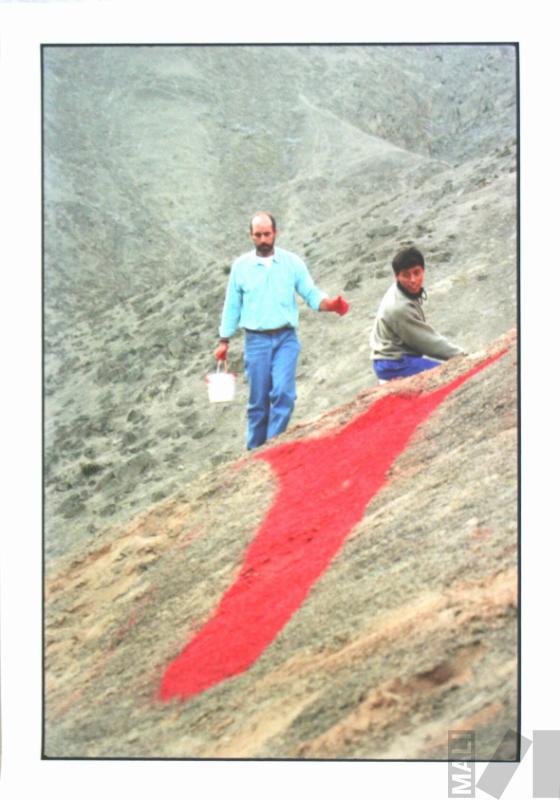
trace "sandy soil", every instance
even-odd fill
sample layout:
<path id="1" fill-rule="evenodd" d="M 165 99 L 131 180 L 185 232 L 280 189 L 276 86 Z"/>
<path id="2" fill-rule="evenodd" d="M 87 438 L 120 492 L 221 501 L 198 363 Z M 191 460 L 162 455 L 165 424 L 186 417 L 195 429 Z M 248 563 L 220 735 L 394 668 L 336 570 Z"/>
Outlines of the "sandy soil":
<path id="1" fill-rule="evenodd" d="M 463 728 L 476 731 L 477 757 L 491 759 L 508 728 L 515 728 L 517 695 L 516 339 L 513 331 L 475 359 L 457 359 L 431 373 L 362 392 L 355 400 L 308 423 L 296 425 L 269 447 L 333 434 L 389 393 L 434 391 L 486 357 L 508 348 L 504 356 L 458 388 L 417 430 L 409 445 L 389 470 L 386 481 L 301 606 L 250 668 L 186 700 L 162 701 L 158 692 L 165 669 L 212 615 L 225 591 L 239 576 L 245 553 L 278 492 L 271 465 L 249 456 L 220 465 L 124 525 L 110 526 L 94 541 L 51 563 L 46 579 L 46 755 L 51 756 L 298 758 L 446 758 L 447 731 Z"/>

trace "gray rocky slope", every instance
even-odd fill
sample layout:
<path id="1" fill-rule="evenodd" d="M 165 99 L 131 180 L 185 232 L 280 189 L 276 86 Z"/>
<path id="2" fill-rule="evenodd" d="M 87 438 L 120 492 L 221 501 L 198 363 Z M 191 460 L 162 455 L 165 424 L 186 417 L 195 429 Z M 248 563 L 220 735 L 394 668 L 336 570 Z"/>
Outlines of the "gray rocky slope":
<path id="1" fill-rule="evenodd" d="M 352 308 L 344 318 L 301 310 L 298 399 L 293 426 L 310 423 L 376 385 L 369 360 L 368 336 L 376 308 L 392 277 L 389 260 L 401 244 L 416 243 L 427 256 L 428 316 L 437 328 L 471 352 L 479 352 L 516 325 L 517 314 L 516 137 L 515 53 L 512 47 L 483 46 L 263 47 L 46 47 L 43 53 L 44 123 L 44 237 L 45 555 L 48 575 L 63 574 L 74 558 L 80 560 L 163 506 L 217 481 L 221 471 L 244 454 L 245 387 L 241 336 L 232 342 L 230 368 L 238 374 L 238 396 L 232 405 L 209 405 L 204 378 L 214 367 L 212 357 L 229 265 L 235 256 L 250 247 L 247 231 L 249 216 L 260 207 L 276 213 L 280 245 L 303 255 L 318 285 L 331 294 L 343 291 Z M 47 704 L 52 754 L 100 754 L 113 744 L 109 733 L 93 720 L 84 740 L 51 699 Z M 224 586 L 245 535 L 225 531 L 214 557 L 225 561 L 205 582 L 208 597 Z M 228 514 L 260 517 L 272 489 L 256 478 L 263 497 L 242 484 Z M 185 745 L 162 734 L 157 754 L 208 754 L 215 745 Z M 465 440 L 485 440 L 485 408 L 467 413 Z M 451 474 L 438 485 L 445 486 L 445 513 L 462 503 Z M 78 670 L 82 654 L 62 648 L 65 657 L 51 671 Z M 279 742 L 258 751 L 269 755 L 306 753 Z M 146 742 L 133 740 L 117 752 L 146 754 Z M 418 551 L 410 569 L 430 572 L 429 560 Z M 506 397 L 509 429 L 516 396 L 513 382 Z M 514 461 L 508 470 L 510 501 L 515 504 Z M 503 534 L 511 548 L 514 505 Z M 102 617 L 106 595 L 88 598 Z M 483 569 L 486 581 L 496 566 L 493 555 Z M 125 560 L 108 564 L 115 581 Z M 368 745 L 351 753 L 393 751 Z M 340 757 L 349 751 L 336 745 L 325 751 Z M 400 754 L 410 758 L 421 751 L 413 744 Z M 508 671 L 507 707 L 514 697 Z M 464 492 L 475 492 L 475 481 L 469 478 Z M 238 743 L 240 754 L 258 749 Z M 127 735 L 116 726 L 121 745 Z M 102 630 L 107 637 L 116 618 Z"/>
<path id="2" fill-rule="evenodd" d="M 185 700 L 175 697 L 163 702 L 159 689 L 168 666 L 210 617 L 224 592 L 236 581 L 245 584 L 247 613 L 251 619 L 250 570 L 243 568 L 244 553 L 275 499 L 278 479 L 269 465 L 248 455 L 203 474 L 175 494 L 105 531 L 49 569 L 46 580 L 45 681 L 45 753 L 51 757 L 283 758 L 308 759 L 447 759 L 448 731 L 474 730 L 477 759 L 515 759 L 515 741 L 507 737 L 517 724 L 517 688 L 516 339 L 513 333 L 499 338 L 481 357 L 453 360 L 434 372 L 363 391 L 351 402 L 291 428 L 277 442 L 288 443 L 331 436 L 377 402 L 395 393 L 415 397 L 444 385 L 491 354 L 506 353 L 453 392 L 417 430 L 410 443 L 389 469 L 387 480 L 299 608 L 250 668 Z M 212 665 L 227 659 L 227 643 L 212 648 Z M 324 534 L 309 528 L 307 543 Z M 349 467 L 346 482 L 351 486 L 357 475 Z M 312 476 L 305 471 L 301 481 L 312 486 Z M 333 505 L 332 514 L 344 514 L 344 507 Z"/>

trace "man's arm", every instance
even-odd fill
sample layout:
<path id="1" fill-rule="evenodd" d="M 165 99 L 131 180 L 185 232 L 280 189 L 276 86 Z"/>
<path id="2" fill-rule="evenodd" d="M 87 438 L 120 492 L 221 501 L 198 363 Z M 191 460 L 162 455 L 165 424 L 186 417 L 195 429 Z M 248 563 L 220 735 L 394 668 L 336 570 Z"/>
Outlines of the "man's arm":
<path id="1" fill-rule="evenodd" d="M 227 339 L 235 333 L 239 324 L 241 314 L 242 302 L 242 293 L 237 284 L 236 277 L 236 270 L 234 265 L 231 270 L 222 313 L 221 321 L 219 329 L 219 334 L 222 339 Z"/>
<path id="2" fill-rule="evenodd" d="M 217 361 L 227 360 L 227 356 L 229 343 L 229 337 L 236 331 L 240 319 L 242 303 L 242 293 L 237 284 L 235 276 L 235 268 L 232 267 L 228 283 L 219 330 L 220 338 L 220 343 L 214 354 Z"/>
<path id="3" fill-rule="evenodd" d="M 333 299 L 329 299 L 325 292 L 321 291 L 315 284 L 304 262 L 299 258 L 296 265 L 297 271 L 297 276 L 295 286 L 296 290 L 309 307 L 316 311 L 336 312 L 340 315 L 344 315 L 349 310 L 349 305 L 345 299 L 340 295 Z"/>
<path id="4" fill-rule="evenodd" d="M 452 357 L 465 354 L 463 350 L 449 341 L 435 330 L 419 316 L 411 302 L 407 303 L 405 307 L 399 310 L 399 314 L 393 314 L 389 321 L 391 326 L 407 346 L 423 355 L 445 361 Z"/>
<path id="5" fill-rule="evenodd" d="M 296 291 L 302 298 L 307 305 L 315 311 L 320 310 L 320 305 L 323 300 L 327 298 L 326 293 L 319 289 L 315 284 L 303 260 L 296 256 L 295 263 L 296 277 L 294 287 Z"/>

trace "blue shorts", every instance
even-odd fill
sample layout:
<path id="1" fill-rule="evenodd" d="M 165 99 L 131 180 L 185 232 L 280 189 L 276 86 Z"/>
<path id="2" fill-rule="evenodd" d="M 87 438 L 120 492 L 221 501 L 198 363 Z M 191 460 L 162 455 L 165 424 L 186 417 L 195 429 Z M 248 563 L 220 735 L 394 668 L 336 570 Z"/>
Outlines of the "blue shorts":
<path id="1" fill-rule="evenodd" d="M 378 378 L 382 380 L 391 380 L 412 375 L 440 366 L 440 362 L 420 356 L 408 355 L 404 355 L 399 359 L 395 360 L 381 359 L 377 359 L 373 361 L 373 368 Z"/>

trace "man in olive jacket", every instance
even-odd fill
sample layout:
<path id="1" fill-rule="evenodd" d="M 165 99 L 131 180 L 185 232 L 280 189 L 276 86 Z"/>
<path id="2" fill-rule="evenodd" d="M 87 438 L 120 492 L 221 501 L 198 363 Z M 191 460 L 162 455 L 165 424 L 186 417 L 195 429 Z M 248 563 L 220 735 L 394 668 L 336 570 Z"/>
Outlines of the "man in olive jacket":
<path id="1" fill-rule="evenodd" d="M 425 269 L 424 255 L 413 246 L 398 252 L 392 263 L 395 281 L 382 299 L 370 338 L 374 372 L 382 382 L 415 374 L 439 366 L 440 362 L 465 353 L 461 348 L 450 342 L 430 326 L 425 319 L 422 303 L 426 296 L 423 286 Z"/>

